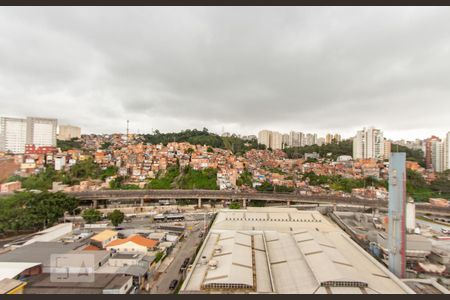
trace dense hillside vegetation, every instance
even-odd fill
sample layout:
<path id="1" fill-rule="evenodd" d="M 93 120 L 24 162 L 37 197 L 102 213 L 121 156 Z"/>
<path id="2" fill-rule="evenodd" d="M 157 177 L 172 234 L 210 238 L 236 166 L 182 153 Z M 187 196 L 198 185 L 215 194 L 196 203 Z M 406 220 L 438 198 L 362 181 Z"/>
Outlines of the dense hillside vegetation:
<path id="1" fill-rule="evenodd" d="M 57 140 L 57 147 L 61 149 L 61 151 L 65 151 L 73 149 L 81 149 L 82 147 L 82 143 L 77 138 L 73 138 L 73 139 L 65 141 L 66 140 Z"/>
<path id="2" fill-rule="evenodd" d="M 450 170 L 437 174 L 437 179 L 430 184 L 427 183 L 422 176 L 422 175 L 412 170 L 407 169 L 407 193 L 417 201 L 427 201 L 431 197 L 443 198 L 450 199 Z"/>
<path id="3" fill-rule="evenodd" d="M 423 167 L 425 167 L 424 154 L 422 150 L 420 149 L 417 150 L 411 149 L 405 146 L 394 144 L 392 144 L 391 148 L 391 152 L 405 152 L 406 154 L 406 159 L 409 161 L 413 161 L 417 162 Z"/>
<path id="4" fill-rule="evenodd" d="M 181 172 L 177 166 L 172 166 L 167 169 L 165 173 L 161 173 L 154 179 L 150 181 L 147 185 L 147 189 L 197 189 L 216 190 L 218 189 L 217 182 L 217 169 L 208 168 L 203 170 L 195 170 L 190 167 L 184 168 Z"/>
<path id="5" fill-rule="evenodd" d="M 162 143 L 164 146 L 171 142 L 187 142 L 196 145 L 203 145 L 230 150 L 234 153 L 240 155 L 244 154 L 248 150 L 257 148 L 260 149 L 265 149 L 265 145 L 258 145 L 257 139 L 245 140 L 236 136 L 224 137 L 211 133 L 205 127 L 202 131 L 195 129 L 191 130 L 189 129 L 175 133 L 162 133 L 157 130 L 155 130 L 153 134 L 148 134 L 144 136 L 147 143 L 156 144 Z"/>
<path id="6" fill-rule="evenodd" d="M 310 153 L 315 152 L 319 153 L 321 157 L 326 157 L 328 153 L 331 153 L 331 158 L 335 159 L 341 155 L 348 155 L 353 156 L 353 143 L 351 139 L 348 140 L 344 140 L 338 143 L 334 143 L 326 144 L 320 146 L 318 145 L 314 145 L 299 147 L 291 147 L 284 149 L 285 153 L 287 154 L 289 158 L 301 158 L 306 153 Z"/>

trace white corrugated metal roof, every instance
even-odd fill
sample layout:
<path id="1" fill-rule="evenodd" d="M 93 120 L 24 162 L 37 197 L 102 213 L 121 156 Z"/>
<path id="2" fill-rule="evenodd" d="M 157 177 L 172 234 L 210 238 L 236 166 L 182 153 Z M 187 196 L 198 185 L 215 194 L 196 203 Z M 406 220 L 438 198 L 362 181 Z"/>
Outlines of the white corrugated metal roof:
<path id="1" fill-rule="evenodd" d="M 256 275 L 256 292 L 265 293 L 386 293 L 400 293 L 411 292 L 411 290 L 355 243 L 338 227 L 316 211 L 299 211 L 295 209 L 261 208 L 252 208 L 247 210 L 224 210 L 219 213 L 195 262 L 192 270 L 183 284 L 182 291 L 187 292 L 202 291 L 205 284 L 218 283 L 239 283 L 254 286 L 253 275 Z M 213 270 L 198 263 L 201 256 L 217 261 L 217 268 Z M 223 291 L 220 286 L 210 286 L 208 292 Z M 214 253 L 215 245 L 221 245 L 221 253 Z M 242 292 L 242 290 L 230 288 L 229 292 Z M 252 292 L 251 288 L 245 292 Z"/>
<path id="2" fill-rule="evenodd" d="M 42 264 L 38 263 L 18 262 L 0 262 L 0 280 L 7 278 L 12 279 L 24 271 L 28 269 Z"/>

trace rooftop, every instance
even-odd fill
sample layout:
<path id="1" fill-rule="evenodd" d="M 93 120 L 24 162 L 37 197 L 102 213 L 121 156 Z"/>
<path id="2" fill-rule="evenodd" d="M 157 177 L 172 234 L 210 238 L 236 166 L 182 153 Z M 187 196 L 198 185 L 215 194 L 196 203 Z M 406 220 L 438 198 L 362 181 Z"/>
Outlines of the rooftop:
<path id="1" fill-rule="evenodd" d="M 50 265 L 50 258 L 52 254 L 65 254 L 69 252 L 79 248 L 85 244 L 75 242 L 66 244 L 59 242 L 36 242 L 29 245 L 21 247 L 9 252 L 0 255 L 0 262 L 13 262 L 36 263 L 42 263 L 44 267 Z"/>
<path id="2" fill-rule="evenodd" d="M 59 238 L 73 231 L 73 224 L 71 223 L 62 223 L 39 232 L 34 235 L 31 239 L 24 243 L 24 245 L 28 245 L 37 242 L 43 242 L 54 241 Z"/>
<path id="3" fill-rule="evenodd" d="M 51 281 L 51 274 L 42 274 L 30 277 L 29 281 L 24 291 L 24 294 L 101 294 L 103 290 L 109 286 L 118 277 L 123 277 L 123 275 L 117 274 L 101 274 L 95 273 L 95 280 L 91 282 L 87 282 Z"/>
<path id="4" fill-rule="evenodd" d="M 142 259 L 144 255 L 143 254 L 125 253 L 116 253 L 112 255 L 111 259 Z"/>
<path id="5" fill-rule="evenodd" d="M 0 262 L 0 280 L 7 279 L 12 279 L 26 270 L 34 267 L 40 265 L 40 263 L 35 263 L 13 262 Z"/>
<path id="6" fill-rule="evenodd" d="M 221 210 L 217 216 L 213 225 L 181 289 L 183 293 L 227 292 L 242 293 L 293 293 L 297 294 L 330 293 L 414 293 L 411 289 L 403 283 L 355 243 L 338 227 L 329 221 L 317 211 L 299 211 L 293 208 L 249 208 L 245 210 Z"/>
<path id="7" fill-rule="evenodd" d="M 124 239 L 118 239 L 113 241 L 109 243 L 106 247 L 111 247 L 124 244 L 128 242 L 131 242 L 139 245 L 142 246 L 150 248 L 155 247 L 158 243 L 157 241 L 145 238 L 139 235 L 134 235 Z"/>
<path id="8" fill-rule="evenodd" d="M 26 283 L 21 281 L 7 278 L 3 278 L 5 279 L 0 280 L 0 294 L 6 294 L 19 287 L 26 284 Z"/>
<path id="9" fill-rule="evenodd" d="M 105 240 L 109 239 L 117 235 L 118 234 L 116 231 L 110 230 L 105 230 L 97 234 L 90 238 L 93 240 L 101 242 Z"/>
<path id="10" fill-rule="evenodd" d="M 117 276 L 104 288 L 107 289 L 119 289 L 122 287 L 129 281 L 131 277 L 127 276 Z"/>

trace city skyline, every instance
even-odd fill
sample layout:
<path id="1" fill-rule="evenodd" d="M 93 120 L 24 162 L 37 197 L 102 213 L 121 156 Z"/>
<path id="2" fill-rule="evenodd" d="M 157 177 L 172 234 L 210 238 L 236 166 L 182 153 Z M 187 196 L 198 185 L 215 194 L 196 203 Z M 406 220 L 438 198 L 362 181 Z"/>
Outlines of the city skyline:
<path id="1" fill-rule="evenodd" d="M 277 8 L 207 8 L 199 7 L 170 9 L 162 7 L 146 8 L 64 8 L 60 7 L 22 8 L 5 7 L 0 13 L 0 30 L 3 45 L 0 49 L 0 100 L 2 115 L 14 117 L 28 115 L 56 118 L 61 122 L 81 127 L 85 133 L 102 133 L 125 132 L 126 120 L 130 120 L 130 131 L 144 133 L 156 129 L 166 132 L 205 127 L 218 134 L 222 131 L 256 135 L 259 130 L 315 132 L 322 136 L 331 131 L 339 132 L 345 138 L 351 137 L 359 128 L 373 126 L 383 129 L 386 137 L 393 139 L 424 139 L 432 135 L 443 136 L 447 133 L 450 90 L 446 81 L 450 74 L 450 68 L 447 58 L 450 38 L 444 28 L 450 25 L 448 17 L 449 8 L 362 8 L 331 7 Z M 125 24 L 120 21 L 125 18 L 132 21 Z"/>
<path id="2" fill-rule="evenodd" d="M 264 131 L 268 131 L 280 133 L 282 135 L 288 135 L 291 133 L 300 133 L 306 135 L 304 136 L 311 134 L 315 136 L 315 139 L 323 139 L 324 144 L 328 135 L 339 135 L 339 140 L 353 139 L 361 128 L 365 129 L 372 128 L 381 128 L 373 125 L 367 125 L 356 128 L 354 132 L 344 136 L 340 131 L 333 131 L 333 129 L 327 130 L 326 129 L 320 130 L 313 129 L 309 132 L 304 130 L 298 130 L 286 128 L 281 130 L 274 130 L 266 128 L 259 129 L 255 132 L 244 134 L 241 132 L 228 132 L 223 128 L 219 131 L 211 130 L 207 127 L 202 127 L 182 128 L 178 130 L 169 130 L 165 131 L 158 128 L 153 128 L 148 131 L 138 130 L 140 129 L 135 130 L 130 126 L 129 134 L 152 134 L 157 130 L 162 133 L 176 132 L 180 132 L 184 130 L 202 130 L 205 128 L 210 132 L 219 135 L 230 135 L 235 134 L 239 136 L 253 136 L 257 137 L 259 132 Z M 78 124 L 63 122 L 56 118 L 41 115 L 37 117 L 33 116 L 34 118 L 55 119 L 59 122 L 57 127 L 59 131 L 61 127 L 72 127 L 77 129 L 79 134 L 83 135 L 96 134 L 102 135 L 115 134 L 126 134 L 126 126 L 122 131 L 96 132 L 95 131 L 87 132 L 85 128 L 80 128 Z M 417 140 L 423 141 L 433 136 L 446 137 L 450 131 L 444 129 L 443 134 L 430 133 L 432 134 L 424 137 L 408 138 L 401 136 L 394 138 L 388 136 L 386 139 L 392 141 L 411 141 L 413 142 Z M 26 118 L 30 116 L 9 116 L 3 115 L 4 118 L 21 119 Z M 381 129 L 386 132 L 382 127 Z"/>

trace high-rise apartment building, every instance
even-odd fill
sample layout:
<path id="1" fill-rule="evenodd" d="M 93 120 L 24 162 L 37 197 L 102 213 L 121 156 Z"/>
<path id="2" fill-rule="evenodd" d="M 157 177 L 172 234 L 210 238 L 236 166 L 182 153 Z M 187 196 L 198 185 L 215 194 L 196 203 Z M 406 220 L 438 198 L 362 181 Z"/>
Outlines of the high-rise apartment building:
<path id="1" fill-rule="evenodd" d="M 270 146 L 271 136 L 272 132 L 268 130 L 263 130 L 258 133 L 258 143 L 266 146 L 266 148 L 269 148 Z"/>
<path id="2" fill-rule="evenodd" d="M 426 168 L 429 169 L 434 169 L 433 164 L 433 143 L 437 142 L 441 142 L 441 139 L 438 137 L 433 135 L 429 138 L 425 140 L 425 160 Z"/>
<path id="3" fill-rule="evenodd" d="M 277 132 L 272 132 L 272 137 L 270 145 L 270 148 L 274 149 L 272 150 L 278 149 L 282 149 L 283 136 L 281 133 Z"/>
<path id="4" fill-rule="evenodd" d="M 431 142 L 431 149 L 432 165 L 432 169 L 436 172 L 443 172 L 444 170 L 444 158 L 445 154 L 444 147 L 444 142 L 435 140 Z"/>
<path id="5" fill-rule="evenodd" d="M 283 135 L 280 133 L 267 130 L 263 130 L 258 133 L 258 143 L 263 144 L 268 148 L 275 149 L 282 149 L 283 145 Z"/>
<path id="6" fill-rule="evenodd" d="M 0 117 L 0 151 L 6 152 L 10 152 L 16 154 L 21 154 L 25 152 L 25 148 L 27 133 L 27 123 L 25 119 L 4 117 Z"/>
<path id="7" fill-rule="evenodd" d="M 299 136 L 300 144 L 301 147 L 306 145 L 306 141 L 305 134 L 301 132 L 299 132 Z"/>
<path id="8" fill-rule="evenodd" d="M 325 143 L 328 144 L 335 142 L 335 143 L 339 143 L 341 140 L 341 135 L 339 134 L 334 134 L 334 135 L 329 133 L 327 135 L 326 133 L 325 139 Z"/>
<path id="9" fill-rule="evenodd" d="M 17 154 L 25 153 L 26 145 L 35 145 L 36 147 L 45 146 L 56 146 L 56 135 L 57 119 L 49 119 L 30 117 L 25 118 L 27 119 L 3 117 L 0 120 L 0 151 L 11 152 Z"/>
<path id="10" fill-rule="evenodd" d="M 27 120 L 27 136 L 26 143 L 31 145 L 32 144 L 37 147 L 42 146 L 56 146 L 57 119 L 52 119 L 33 117 L 27 117 L 26 122 Z"/>
<path id="11" fill-rule="evenodd" d="M 282 137 L 282 144 L 283 148 L 290 147 L 290 143 L 289 142 L 290 138 L 289 134 L 283 134 Z"/>
<path id="12" fill-rule="evenodd" d="M 448 132 L 446 136 L 445 143 L 445 148 L 444 146 L 445 151 L 444 158 L 444 168 L 445 170 L 449 170 L 450 168 L 450 132 Z"/>
<path id="13" fill-rule="evenodd" d="M 81 131 L 80 127 L 69 125 L 59 125 L 58 128 L 59 128 L 58 139 L 61 140 L 69 140 L 73 138 L 80 138 L 81 136 Z"/>
<path id="14" fill-rule="evenodd" d="M 385 140 L 384 143 L 384 153 L 383 157 L 384 159 L 388 159 L 390 158 L 391 148 L 391 141 Z"/>
<path id="15" fill-rule="evenodd" d="M 301 132 L 297 132 L 291 131 L 289 135 L 289 146 L 292 147 L 299 147 L 301 146 L 302 134 Z"/>
<path id="16" fill-rule="evenodd" d="M 356 159 L 360 159 L 364 158 L 364 154 L 365 136 L 365 132 L 362 130 L 358 131 L 355 137 L 353 139 L 353 158 Z"/>
<path id="17" fill-rule="evenodd" d="M 385 140 L 382 131 L 373 127 L 359 131 L 357 133 L 353 140 L 353 159 L 364 159 L 371 158 L 380 159 L 384 159 L 385 155 Z"/>
<path id="18" fill-rule="evenodd" d="M 334 136 L 334 140 L 336 143 L 340 143 L 341 141 L 341 135 L 339 134 L 335 134 Z"/>
<path id="19" fill-rule="evenodd" d="M 290 131 L 290 134 L 284 134 L 267 130 L 263 130 L 258 133 L 258 143 L 263 144 L 268 148 L 277 149 L 281 149 L 285 147 L 300 147 L 314 145 L 321 145 L 334 142 L 340 142 L 342 137 L 338 134 L 327 134 L 325 138 L 318 138 L 318 134 L 311 133 L 305 134 L 301 132 Z"/>
<path id="20" fill-rule="evenodd" d="M 306 133 L 306 142 L 305 144 L 309 146 L 312 145 L 317 144 L 317 134 L 312 134 L 308 133 L 307 135 Z"/>

